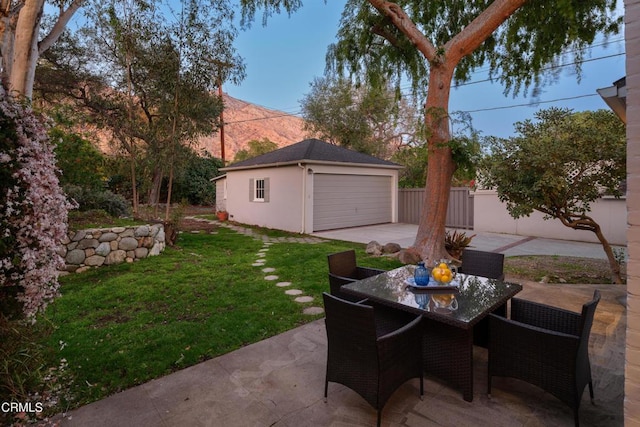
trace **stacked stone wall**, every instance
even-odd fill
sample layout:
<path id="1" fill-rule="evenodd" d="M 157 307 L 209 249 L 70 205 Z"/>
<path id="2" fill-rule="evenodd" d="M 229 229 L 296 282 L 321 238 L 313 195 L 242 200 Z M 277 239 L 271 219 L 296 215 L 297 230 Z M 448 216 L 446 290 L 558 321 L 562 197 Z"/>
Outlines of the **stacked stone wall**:
<path id="1" fill-rule="evenodd" d="M 135 261 L 150 256 L 158 255 L 165 249 L 165 237 L 164 228 L 162 224 L 128 227 L 118 227 L 82 230 L 69 232 L 67 241 L 64 246 L 62 255 L 65 260 L 65 272 L 80 272 L 89 268 Z"/>

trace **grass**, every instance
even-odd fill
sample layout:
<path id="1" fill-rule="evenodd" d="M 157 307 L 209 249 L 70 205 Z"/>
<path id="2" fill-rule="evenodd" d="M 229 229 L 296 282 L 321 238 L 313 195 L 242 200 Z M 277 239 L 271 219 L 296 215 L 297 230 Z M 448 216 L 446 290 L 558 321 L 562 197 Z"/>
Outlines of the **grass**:
<path id="1" fill-rule="evenodd" d="M 134 263 L 105 267 L 63 277 L 61 281 L 61 296 L 48 309 L 43 321 L 51 322 L 55 329 L 44 344 L 52 349 L 49 364 L 56 367 L 61 359 L 66 359 L 70 376 L 74 379 L 67 392 L 71 397 L 70 407 L 79 406 L 188 366 L 278 334 L 322 316 L 311 316 L 301 313 L 306 306 L 322 304 L 321 293 L 328 289 L 326 254 L 356 247 L 360 264 L 380 268 L 393 268 L 401 265 L 396 261 L 383 258 L 370 258 L 364 253 L 363 245 L 334 241 L 319 244 L 279 243 L 272 245 L 268 253 L 266 266 L 275 268 L 280 281 L 290 281 L 306 295 L 314 297 L 314 302 L 305 304 L 297 303 L 273 282 L 265 281 L 262 267 L 252 267 L 262 242 L 221 227 L 216 234 L 181 233 L 175 248 L 167 248 L 163 254 Z M 268 231 L 276 236 L 288 235 L 282 232 Z"/>

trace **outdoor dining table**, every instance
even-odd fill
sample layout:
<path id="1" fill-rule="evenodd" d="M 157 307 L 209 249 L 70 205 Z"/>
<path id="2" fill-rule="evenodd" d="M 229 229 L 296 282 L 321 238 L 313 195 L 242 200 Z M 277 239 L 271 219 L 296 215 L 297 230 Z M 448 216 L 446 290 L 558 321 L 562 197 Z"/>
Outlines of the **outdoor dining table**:
<path id="1" fill-rule="evenodd" d="M 485 342 L 488 331 L 488 323 L 485 318 L 491 312 L 506 316 L 506 304 L 509 299 L 522 290 L 522 285 L 494 279 L 459 273 L 447 287 L 437 286 L 416 287 L 412 280 L 416 266 L 408 265 L 371 277 L 343 285 L 341 289 L 345 292 L 377 303 L 423 316 L 423 362 L 426 373 L 437 377 L 462 391 L 464 400 L 471 402 L 473 398 L 473 354 L 474 336 L 477 343 Z M 443 300 L 452 300 L 453 307 L 445 308 L 438 303 Z"/>

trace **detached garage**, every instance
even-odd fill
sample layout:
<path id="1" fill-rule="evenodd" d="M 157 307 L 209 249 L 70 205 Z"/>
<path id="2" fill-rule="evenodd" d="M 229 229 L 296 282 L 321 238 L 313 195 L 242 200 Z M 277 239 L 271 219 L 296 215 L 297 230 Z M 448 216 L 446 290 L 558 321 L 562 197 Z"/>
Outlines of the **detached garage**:
<path id="1" fill-rule="evenodd" d="M 307 234 L 316 231 L 393 222 L 397 222 L 397 188 L 400 165 L 314 139 L 308 139 L 272 152 L 236 163 L 222 169 L 227 175 L 223 178 L 226 191 L 226 206 L 230 219 L 242 223 Z"/>

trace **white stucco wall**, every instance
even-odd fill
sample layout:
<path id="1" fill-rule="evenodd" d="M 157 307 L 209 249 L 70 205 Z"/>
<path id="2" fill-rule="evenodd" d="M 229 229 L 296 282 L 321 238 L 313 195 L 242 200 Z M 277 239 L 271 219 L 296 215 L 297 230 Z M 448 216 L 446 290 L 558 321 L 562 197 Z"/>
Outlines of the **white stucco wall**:
<path id="1" fill-rule="evenodd" d="M 629 261 L 627 267 L 627 326 L 625 360 L 625 400 L 624 404 L 625 426 L 640 426 L 640 0 L 625 0 L 626 77 L 627 93 L 627 162 L 628 184 L 627 202 L 628 216 L 628 251 Z"/>
<path id="2" fill-rule="evenodd" d="M 574 230 L 562 225 L 560 221 L 556 219 L 544 220 L 544 215 L 538 212 L 534 212 L 528 217 L 514 219 L 508 212 L 505 204 L 498 199 L 497 192 L 493 190 L 479 190 L 474 193 L 474 231 L 501 233 L 557 239 L 600 243 L 593 232 Z M 625 199 L 603 198 L 592 204 L 590 214 L 598 223 L 610 244 L 625 246 L 627 241 L 627 211 Z"/>
<path id="3" fill-rule="evenodd" d="M 302 191 L 304 179 L 305 169 L 297 166 L 287 166 L 267 168 L 227 171 L 227 209 L 229 213 L 229 219 L 237 222 L 293 232 L 301 232 L 302 226 Z M 269 178 L 269 202 L 254 202 L 250 200 L 250 179 L 262 179 Z"/>
<path id="4" fill-rule="evenodd" d="M 314 174 L 351 174 L 385 176 L 391 176 L 392 200 L 392 221 L 397 222 L 398 213 L 397 198 L 398 171 L 394 169 L 352 166 L 342 166 L 318 163 L 309 164 L 227 171 L 227 208 L 230 220 L 252 225 L 301 233 L 310 233 L 313 229 L 313 190 Z M 270 197 L 268 202 L 254 202 L 250 200 L 250 180 L 269 178 Z"/>

